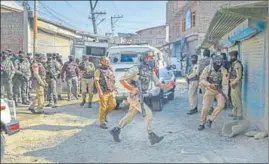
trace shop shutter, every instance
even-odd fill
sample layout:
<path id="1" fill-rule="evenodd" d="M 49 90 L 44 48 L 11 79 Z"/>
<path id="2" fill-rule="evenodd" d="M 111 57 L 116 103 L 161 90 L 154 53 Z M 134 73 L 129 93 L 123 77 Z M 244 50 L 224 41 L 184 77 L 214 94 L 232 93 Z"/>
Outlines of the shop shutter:
<path id="1" fill-rule="evenodd" d="M 248 115 L 247 116 L 253 119 L 257 119 L 257 120 L 263 117 L 264 113 L 265 93 L 264 95 L 265 82 L 264 84 L 265 78 L 264 79 L 265 73 L 265 56 L 264 45 L 265 47 L 264 40 L 264 32 L 260 32 L 260 33 L 247 40 L 241 42 L 241 58 L 244 68 L 243 86 L 242 90 L 243 108 L 244 112 Z"/>

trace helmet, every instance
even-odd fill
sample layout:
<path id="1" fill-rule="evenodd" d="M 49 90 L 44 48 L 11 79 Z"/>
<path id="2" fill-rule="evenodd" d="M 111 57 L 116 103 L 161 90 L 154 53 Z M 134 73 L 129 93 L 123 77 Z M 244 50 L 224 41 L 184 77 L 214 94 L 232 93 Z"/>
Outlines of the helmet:
<path id="1" fill-rule="evenodd" d="M 45 62 L 46 60 L 46 55 L 41 53 L 36 53 L 34 56 L 37 61 L 41 62 Z"/>
<path id="2" fill-rule="evenodd" d="M 234 50 L 236 51 L 233 51 L 229 52 L 229 56 L 235 56 L 237 59 L 238 54 L 238 51 Z"/>
<path id="3" fill-rule="evenodd" d="M 52 58 L 53 56 L 53 54 L 51 53 L 47 53 L 47 58 Z"/>
<path id="4" fill-rule="evenodd" d="M 205 49 L 203 52 L 203 56 L 205 57 L 205 56 L 209 57 L 210 55 L 210 50 L 209 49 Z"/>
<path id="5" fill-rule="evenodd" d="M 224 58 L 220 55 L 214 55 L 212 59 L 214 64 L 217 65 L 222 65 L 223 59 Z"/>

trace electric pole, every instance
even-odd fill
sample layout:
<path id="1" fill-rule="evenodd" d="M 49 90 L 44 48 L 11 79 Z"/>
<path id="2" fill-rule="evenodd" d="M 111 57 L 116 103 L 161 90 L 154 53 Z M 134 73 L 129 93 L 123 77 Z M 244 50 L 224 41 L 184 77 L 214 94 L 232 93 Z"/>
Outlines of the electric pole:
<path id="1" fill-rule="evenodd" d="M 111 16 L 111 25 L 112 37 L 114 37 L 114 33 L 115 23 L 121 18 L 123 18 L 123 15 L 119 16 Z M 113 20 L 116 19 L 115 21 Z"/>
<path id="2" fill-rule="evenodd" d="M 105 12 L 95 12 L 95 9 L 98 2 L 98 0 L 95 1 L 94 5 L 93 6 L 92 0 L 90 0 L 90 5 L 91 11 L 90 15 L 91 13 L 91 18 L 89 15 L 89 19 L 92 19 L 93 28 L 94 34 L 97 34 L 97 30 L 96 19 L 95 15 L 104 15 L 107 13 Z M 102 18 L 101 22 L 97 23 L 99 24 L 105 20 L 103 19 Z"/>
<path id="3" fill-rule="evenodd" d="M 24 9 L 23 15 L 24 13 L 23 24 L 23 51 L 26 53 L 28 53 L 28 13 L 29 7 L 28 0 L 23 0 L 22 4 Z"/>
<path id="4" fill-rule="evenodd" d="M 36 0 L 34 2 L 34 15 L 33 30 L 33 56 L 36 52 L 37 40 L 36 42 L 37 38 L 37 11 L 38 1 Z"/>

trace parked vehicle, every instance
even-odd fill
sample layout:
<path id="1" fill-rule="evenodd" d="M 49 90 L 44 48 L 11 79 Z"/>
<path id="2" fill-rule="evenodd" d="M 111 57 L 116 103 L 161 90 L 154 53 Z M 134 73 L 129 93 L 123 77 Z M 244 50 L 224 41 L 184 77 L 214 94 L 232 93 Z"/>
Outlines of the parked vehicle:
<path id="1" fill-rule="evenodd" d="M 180 57 L 172 57 L 170 58 L 171 62 L 171 65 L 175 66 L 173 68 L 173 70 L 176 76 L 181 76 L 181 71 L 182 69 Z"/>
<path id="2" fill-rule="evenodd" d="M 164 83 L 175 82 L 176 84 L 176 78 L 173 71 L 174 67 L 169 67 L 167 68 L 163 68 L 159 70 L 159 76 L 160 82 Z M 164 98 L 164 99 L 168 98 L 166 99 L 172 100 L 174 99 L 174 95 L 175 87 L 177 86 L 172 87 L 174 88 L 164 89 L 162 90 Z"/>
<path id="3" fill-rule="evenodd" d="M 112 68 L 115 73 L 117 92 L 116 96 L 117 104 L 117 108 L 118 108 L 122 101 L 126 99 L 128 92 L 120 83 L 119 80 L 124 74 L 128 69 L 137 64 L 139 64 L 138 58 L 140 54 L 141 53 L 152 50 L 156 56 L 156 62 L 158 65 L 159 69 L 164 68 L 165 68 L 167 64 L 164 60 L 163 53 L 159 50 L 158 49 L 148 45 L 144 44 L 142 45 L 125 45 L 115 46 L 108 49 L 107 54 L 110 60 Z M 153 96 L 151 99 L 153 110 L 162 110 L 162 104 L 160 98 L 161 97 L 160 93 L 160 89 L 157 87 L 152 83 L 149 91 Z"/>
<path id="4" fill-rule="evenodd" d="M 1 99 L 1 104 L 0 108 L 1 116 L 1 160 L 2 160 L 4 155 L 5 149 L 5 134 L 10 135 L 12 135 L 16 133 L 20 130 L 20 126 L 18 121 L 16 121 L 16 113 L 15 106 L 14 102 L 12 103 L 13 107 L 14 118 L 12 118 L 11 112 L 8 103 L 8 101 L 2 98 Z"/>

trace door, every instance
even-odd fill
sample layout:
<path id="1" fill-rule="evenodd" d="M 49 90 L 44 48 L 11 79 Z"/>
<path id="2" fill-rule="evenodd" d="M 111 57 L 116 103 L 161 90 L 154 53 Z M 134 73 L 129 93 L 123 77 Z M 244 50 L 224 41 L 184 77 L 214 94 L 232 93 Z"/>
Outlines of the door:
<path id="1" fill-rule="evenodd" d="M 75 58 L 77 58 L 81 59 L 83 55 L 84 47 L 77 47 L 76 45 L 75 50 Z"/>
<path id="2" fill-rule="evenodd" d="M 260 32 L 260 33 L 249 39 L 244 41 L 242 41 L 241 48 L 241 59 L 244 67 L 243 84 L 242 93 L 243 105 L 243 109 L 246 113 L 248 117 L 258 120 L 262 118 L 264 114 L 265 95 L 264 91 L 265 85 L 265 67 L 264 38 L 264 32 Z"/>

